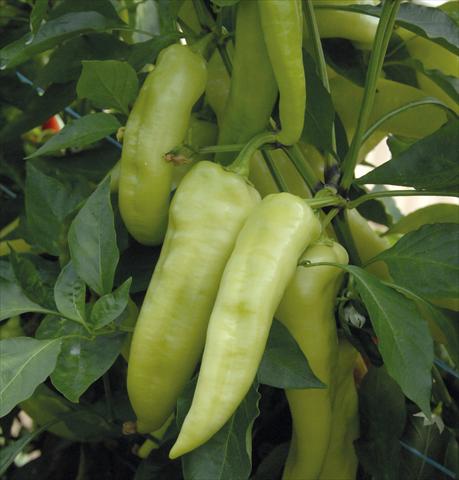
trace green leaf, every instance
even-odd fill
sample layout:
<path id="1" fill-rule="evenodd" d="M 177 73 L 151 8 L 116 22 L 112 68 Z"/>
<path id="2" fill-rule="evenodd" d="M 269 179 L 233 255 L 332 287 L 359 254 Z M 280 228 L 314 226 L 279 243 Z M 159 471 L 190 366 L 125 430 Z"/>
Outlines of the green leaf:
<path id="1" fill-rule="evenodd" d="M 21 288 L 16 282 L 7 280 L 3 278 L 0 278 L 0 289 L 1 293 L 0 312 L 0 321 L 14 316 L 29 312 L 36 312 L 49 313 L 48 309 L 30 300 L 24 293 Z"/>
<path id="2" fill-rule="evenodd" d="M 54 289 L 54 294 L 55 302 L 60 313 L 69 318 L 81 323 L 85 323 L 85 306 L 86 288 L 85 284 L 77 274 L 73 266 L 71 260 L 63 268 L 56 282 Z"/>
<path id="3" fill-rule="evenodd" d="M 332 131 L 335 113 L 332 101 L 330 95 L 323 85 L 322 80 L 318 77 L 313 59 L 304 51 L 303 56 L 307 90 L 307 104 L 304 127 L 302 134 L 302 140 L 307 143 L 314 145 L 322 151 L 332 152 Z"/>
<path id="4" fill-rule="evenodd" d="M 63 110 L 75 99 L 75 85 L 71 83 L 60 85 L 52 85 L 40 96 L 33 92 L 33 96 L 27 97 L 22 113 L 14 117 L 5 124 L 0 131 L 0 142 L 8 142 L 14 140 L 18 140 L 22 134 L 40 125 L 55 114 Z M 17 83 L 19 79 L 15 78 L 10 81 Z M 10 98 L 8 94 L 5 98 Z"/>
<path id="5" fill-rule="evenodd" d="M 28 163 L 26 168 L 27 174 L 26 178 L 25 205 L 28 226 L 33 236 L 35 243 L 51 254 L 57 256 L 65 249 L 65 239 L 66 229 L 65 220 L 67 216 L 75 210 L 77 206 L 84 198 L 83 194 L 73 185 L 68 185 L 53 177 L 47 175 L 40 170 L 32 163 Z"/>
<path id="6" fill-rule="evenodd" d="M 90 326 L 95 329 L 101 328 L 114 321 L 126 309 L 129 298 L 129 291 L 132 279 L 129 278 L 117 289 L 111 293 L 105 295 L 98 299 L 91 310 L 90 322 Z"/>
<path id="7" fill-rule="evenodd" d="M 55 305 L 52 290 L 52 285 L 47 284 L 43 279 L 34 263 L 30 259 L 23 255 L 19 255 L 12 251 L 9 256 L 12 267 L 16 278 L 26 296 L 33 302 L 43 306 L 44 308 L 55 310 Z"/>
<path id="8" fill-rule="evenodd" d="M 387 234 L 398 233 L 407 233 L 417 229 L 425 224 L 442 223 L 459 223 L 459 206 L 454 204 L 438 203 L 439 204 L 430 205 L 415 211 L 402 218 L 388 230 Z"/>
<path id="9" fill-rule="evenodd" d="M 361 436 L 356 442 L 356 450 L 360 461 L 368 473 L 377 480 L 387 480 L 399 478 L 400 446 L 399 440 L 403 432 L 406 420 L 405 399 L 399 387 L 383 368 L 371 367 L 362 382 L 359 392 L 359 409 L 361 425 Z"/>
<path id="10" fill-rule="evenodd" d="M 62 338 L 62 348 L 55 368 L 51 376 L 51 380 L 54 386 L 69 400 L 76 403 L 85 391 L 110 368 L 120 353 L 126 335 L 119 333 L 90 337 L 84 327 L 74 322 L 53 316 L 47 316 L 42 322 L 37 332 L 37 338 Z"/>
<path id="11" fill-rule="evenodd" d="M 95 31 L 105 31 L 121 25 L 121 23 L 105 17 L 99 13 L 92 11 L 69 13 L 48 21 L 41 26 L 35 35 L 28 34 L 0 49 L 0 69 L 13 68 L 27 61 L 27 60 L 40 53 L 50 49 L 67 39 L 87 33 Z"/>
<path id="12" fill-rule="evenodd" d="M 47 11 L 48 7 L 48 0 L 36 0 L 30 14 L 30 28 L 32 33 L 36 33 L 42 23 Z"/>
<path id="13" fill-rule="evenodd" d="M 358 267 L 350 265 L 343 268 L 353 275 L 357 289 L 368 311 L 374 329 L 378 339 L 378 346 L 389 374 L 400 386 L 405 395 L 418 405 L 426 414 L 430 414 L 431 372 L 434 357 L 433 352 L 433 342 L 426 322 L 421 317 L 414 302 L 408 299 L 400 293 L 380 282 L 377 278 Z"/>
<path id="14" fill-rule="evenodd" d="M 449 122 L 432 134 L 418 141 L 390 160 L 357 180 L 357 184 L 386 184 L 413 187 L 418 190 L 446 191 L 459 192 L 459 163 L 456 158 L 459 150 L 459 120 Z"/>
<path id="15" fill-rule="evenodd" d="M 205 444 L 182 457 L 183 476 L 185 480 L 205 480 L 209 479 L 216 480 L 237 480 L 249 478 L 251 470 L 252 443 L 251 445 L 253 423 L 259 414 L 258 404 L 260 396 L 255 385 L 254 385 L 228 422 Z M 177 424 L 181 425 L 191 404 L 196 381 L 194 380 L 187 385 L 183 394 L 179 399 L 177 405 Z"/>
<path id="16" fill-rule="evenodd" d="M 451 0 L 450 1 L 440 6 L 440 9 L 443 11 L 455 22 L 458 27 L 459 25 L 459 1 L 455 1 Z"/>
<path id="17" fill-rule="evenodd" d="M 422 296 L 426 296 L 430 298 L 440 297 L 445 298 L 454 298 L 459 296 L 459 224 L 432 224 L 426 225 L 415 231 L 408 233 L 397 242 L 394 246 L 378 255 L 374 260 L 383 260 L 388 266 L 391 275 L 395 283 L 405 287 Z"/>
<path id="18" fill-rule="evenodd" d="M 51 54 L 48 63 L 41 68 L 38 73 L 35 82 L 43 88 L 51 83 L 65 83 L 74 80 L 78 80 L 82 70 L 82 61 L 87 60 L 123 60 L 127 58 L 133 46 L 131 47 L 114 36 L 107 33 L 94 33 L 74 38 L 55 48 Z"/>
<path id="19" fill-rule="evenodd" d="M 110 200 L 110 182 L 107 177 L 99 186 L 86 202 L 71 224 L 68 237 L 70 253 L 74 267 L 78 275 L 100 296 L 111 292 L 113 284 L 114 275 L 119 258 L 119 254 L 117 246 L 113 212 Z"/>
<path id="20" fill-rule="evenodd" d="M 53 136 L 35 152 L 25 158 L 32 158 L 45 155 L 56 152 L 63 149 L 71 147 L 81 147 L 95 142 L 117 131 L 121 126 L 117 119 L 112 115 L 104 113 L 94 113 L 80 118 L 65 126 L 60 132 Z"/>
<path id="21" fill-rule="evenodd" d="M 282 323 L 274 319 L 270 332 L 265 351 L 258 372 L 258 381 L 263 384 L 269 385 L 278 388 L 290 389 L 313 388 L 324 388 L 325 386 L 313 373 L 306 358 L 297 343 L 288 330 Z"/>
<path id="22" fill-rule="evenodd" d="M 103 108 L 114 108 L 128 115 L 129 111 L 128 107 L 136 99 L 138 91 L 138 80 L 135 70 L 127 63 L 114 60 L 106 60 L 104 61 L 83 61 L 83 68 L 82 73 L 77 85 L 77 93 L 79 98 L 88 98 L 96 107 Z"/>
<path id="23" fill-rule="evenodd" d="M 42 341 L 27 337 L 18 337 L 0 341 L 0 355 L 2 359 L 2 365 L 0 377 L 0 417 L 2 417 L 11 411 L 15 405 L 31 396 L 36 387 L 46 379 L 52 372 L 56 366 L 56 362 L 61 346 L 61 342 L 59 339 L 47 340 Z"/>

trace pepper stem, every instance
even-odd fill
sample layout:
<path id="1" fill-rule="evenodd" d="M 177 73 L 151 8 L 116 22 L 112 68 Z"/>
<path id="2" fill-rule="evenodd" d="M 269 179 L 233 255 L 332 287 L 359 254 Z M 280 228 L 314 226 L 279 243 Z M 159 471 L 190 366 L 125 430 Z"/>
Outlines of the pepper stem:
<path id="1" fill-rule="evenodd" d="M 253 155 L 259 148 L 265 144 L 271 143 L 275 143 L 277 140 L 277 135 L 272 132 L 265 131 L 253 137 L 243 148 L 238 155 L 234 161 L 227 169 L 245 177 L 248 177 L 250 169 L 250 161 Z"/>

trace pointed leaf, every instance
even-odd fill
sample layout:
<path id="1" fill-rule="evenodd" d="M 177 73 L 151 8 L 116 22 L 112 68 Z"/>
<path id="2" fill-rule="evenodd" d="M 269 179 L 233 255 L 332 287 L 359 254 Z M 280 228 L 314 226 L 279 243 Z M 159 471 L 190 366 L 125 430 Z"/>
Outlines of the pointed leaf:
<path id="1" fill-rule="evenodd" d="M 0 373 L 0 417 L 2 417 L 11 411 L 13 407 L 22 401 L 30 397 L 37 386 L 45 380 L 52 372 L 56 366 L 56 362 L 61 346 L 61 341 L 57 339 L 43 341 L 27 337 L 17 337 L 0 341 L 0 356 L 2 359 L 2 367 Z"/>
<path id="2" fill-rule="evenodd" d="M 46 14 L 48 7 L 48 0 L 36 0 L 30 14 L 30 28 L 32 33 L 36 33 L 40 26 Z"/>
<path id="3" fill-rule="evenodd" d="M 98 299 L 91 310 L 90 325 L 96 330 L 107 325 L 113 321 L 126 309 L 129 298 L 129 291 L 132 279 L 129 278 L 117 289 L 111 293 L 105 295 Z"/>
<path id="4" fill-rule="evenodd" d="M 12 68 L 23 63 L 32 57 L 53 47 L 68 39 L 88 32 L 108 30 L 116 26 L 120 26 L 121 23 L 105 17 L 99 13 L 92 11 L 69 13 L 48 21 L 41 26 L 35 35 L 31 34 L 27 34 L 23 37 L 7 45 L 0 50 L 0 68 Z"/>
<path id="5" fill-rule="evenodd" d="M 426 322 L 420 315 L 414 302 L 408 299 L 400 293 L 380 282 L 377 278 L 358 267 L 350 265 L 343 268 L 353 275 L 357 289 L 368 311 L 374 329 L 378 338 L 378 346 L 388 372 L 391 377 L 395 379 L 406 396 L 419 405 L 426 414 L 430 414 L 431 372 L 434 357 L 433 352 L 433 342 Z"/>
<path id="6" fill-rule="evenodd" d="M 63 268 L 56 282 L 54 289 L 54 296 L 57 307 L 60 313 L 67 317 L 76 321 L 84 323 L 85 319 L 85 307 L 86 287 L 84 282 L 77 274 L 70 260 Z"/>
<path id="7" fill-rule="evenodd" d="M 359 459 L 364 466 L 366 471 L 372 474 L 374 479 L 394 479 L 398 478 L 400 448 L 399 440 L 403 432 L 406 418 L 405 399 L 398 385 L 387 373 L 384 368 L 371 367 L 364 378 L 359 391 L 359 410 L 361 421 L 361 436 L 356 443 L 356 449 Z"/>
<path id="8" fill-rule="evenodd" d="M 408 186 L 413 187 L 418 190 L 429 190 L 459 192 L 459 163 L 456 158 L 459 150 L 459 120 L 449 122 L 432 134 L 418 141 L 390 160 L 357 180 L 358 184 L 384 184 Z"/>
<path id="9" fill-rule="evenodd" d="M 65 235 L 66 227 L 65 220 L 68 215 L 75 210 L 77 206 L 84 198 L 83 193 L 77 188 L 72 189 L 72 187 L 55 178 L 44 173 L 32 163 L 27 163 L 27 169 L 25 199 L 25 204 L 28 227 L 36 244 L 52 255 L 59 256 L 65 248 Z"/>
<path id="10" fill-rule="evenodd" d="M 384 261 L 388 266 L 391 275 L 395 282 L 422 296 L 448 298 L 455 298 L 459 296 L 459 224 L 448 223 L 450 224 L 433 224 L 425 225 L 416 231 L 410 232 L 400 239 L 394 246 L 378 255 L 375 259 Z"/>
<path id="11" fill-rule="evenodd" d="M 126 114 L 129 114 L 128 107 L 135 99 L 138 91 L 138 79 L 135 71 L 128 63 L 114 60 L 106 60 L 104 61 L 83 61 L 83 69 L 77 85 L 77 93 L 79 98 L 88 98 L 96 107 L 103 108 L 114 108 Z"/>
<path id="12" fill-rule="evenodd" d="M 110 200 L 110 182 L 108 177 L 99 186 L 86 202 L 71 224 L 68 237 L 69 247 L 73 265 L 78 275 L 96 292 L 101 296 L 112 291 L 114 275 L 119 258 L 119 254 L 116 242 L 116 236 L 113 211 Z"/>
<path id="13" fill-rule="evenodd" d="M 42 322 L 37 332 L 37 338 L 54 338 L 67 337 L 62 339 L 62 348 L 55 368 L 51 376 L 52 383 L 66 398 L 73 402 L 77 402 L 82 394 L 111 367 L 120 352 L 126 335 L 117 333 L 91 337 L 83 326 L 71 321 L 53 316 L 47 316 Z"/>
<path id="14" fill-rule="evenodd" d="M 104 113 L 94 113 L 80 118 L 67 125 L 57 134 L 53 136 L 35 152 L 26 158 L 32 158 L 45 155 L 56 152 L 62 149 L 70 147 L 81 147 L 97 141 L 118 130 L 121 126 L 117 119 L 112 115 Z"/>
<path id="15" fill-rule="evenodd" d="M 303 388 L 324 388 L 325 386 L 313 373 L 306 358 L 297 343 L 288 330 L 282 323 L 274 319 L 270 332 L 265 351 L 258 372 L 258 382 L 278 388 L 298 389 Z"/>
<path id="16" fill-rule="evenodd" d="M 24 293 L 31 301 L 40 305 L 49 310 L 55 310 L 55 305 L 52 290 L 52 285 L 47 284 L 42 278 L 37 268 L 30 259 L 23 255 L 19 255 L 12 251 L 9 257 L 15 276 Z"/>
<path id="17" fill-rule="evenodd" d="M 415 211 L 401 218 L 396 224 L 391 227 L 387 233 L 407 233 L 417 229 L 426 224 L 443 223 L 459 223 L 459 205 L 439 203 L 438 204 L 430 205 Z"/>

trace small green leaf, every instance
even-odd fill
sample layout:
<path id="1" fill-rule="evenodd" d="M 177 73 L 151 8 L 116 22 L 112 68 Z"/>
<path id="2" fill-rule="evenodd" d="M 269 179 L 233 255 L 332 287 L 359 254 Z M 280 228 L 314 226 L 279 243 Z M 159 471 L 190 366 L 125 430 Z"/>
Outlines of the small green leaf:
<path id="1" fill-rule="evenodd" d="M 249 478 L 252 466 L 252 426 L 259 413 L 258 404 L 260 396 L 254 384 L 236 411 L 227 423 L 205 444 L 182 457 L 182 464 L 184 480 L 210 479 L 214 480 L 239 479 L 245 479 Z M 192 401 L 196 380 L 194 380 L 187 385 L 183 394 L 177 402 L 177 424 L 181 426 Z"/>
<path id="2" fill-rule="evenodd" d="M 367 471 L 377 480 L 386 480 L 398 478 L 400 447 L 399 440 L 403 432 L 406 420 L 405 399 L 399 387 L 383 368 L 372 367 L 364 377 L 359 392 L 359 410 L 361 422 L 361 436 L 356 442 L 356 448 L 359 459 Z"/>
<path id="3" fill-rule="evenodd" d="M 107 60 L 103 61 L 83 61 L 83 69 L 77 85 L 77 93 L 79 98 L 88 98 L 96 107 L 103 108 L 114 108 L 126 114 L 126 116 L 129 112 L 128 107 L 135 99 L 138 92 L 138 79 L 135 71 L 128 63 L 114 60 Z"/>
<path id="4" fill-rule="evenodd" d="M 408 233 L 397 242 L 394 246 L 378 255 L 374 260 L 382 260 L 387 264 L 392 277 L 396 283 L 420 295 L 430 297 L 455 298 L 459 296 L 459 224 L 448 223 L 450 224 L 432 224 L 426 225 L 415 231 Z"/>
<path id="5" fill-rule="evenodd" d="M 43 248 L 52 255 L 59 256 L 65 248 L 66 222 L 66 217 L 75 210 L 78 205 L 84 198 L 83 193 L 74 185 L 68 185 L 55 178 L 44 173 L 31 162 L 27 166 L 25 198 L 25 206 L 28 226 L 37 245 Z"/>
<path id="6" fill-rule="evenodd" d="M 459 192 L 459 163 L 456 158 L 459 150 L 459 119 L 449 122 L 437 131 L 413 144 L 387 162 L 357 180 L 357 184 L 380 184 L 399 185 L 413 187 L 418 190 L 429 190 Z"/>
<path id="7" fill-rule="evenodd" d="M 98 299 L 91 310 L 90 322 L 90 326 L 96 329 L 102 328 L 116 319 L 126 309 L 129 298 L 129 291 L 132 279 L 129 278 L 117 289 L 111 293 L 105 295 Z"/>
<path id="8" fill-rule="evenodd" d="M 120 25 L 122 23 L 106 17 L 94 11 L 83 11 L 81 12 L 69 13 L 48 21 L 41 26 L 35 35 L 28 34 L 0 49 L 0 68 L 13 68 L 23 63 L 37 54 L 50 49 L 68 39 L 85 33 L 97 31 L 105 31 Z"/>
<path id="9" fill-rule="evenodd" d="M 54 294 L 55 302 L 60 313 L 69 318 L 79 322 L 84 323 L 85 319 L 85 304 L 86 288 L 85 284 L 77 274 L 70 260 L 63 268 L 56 282 L 54 289 Z"/>
<path id="10" fill-rule="evenodd" d="M 47 316 L 42 322 L 37 332 L 37 338 L 62 338 L 62 348 L 55 368 L 51 376 L 51 380 L 54 386 L 69 400 L 76 403 L 84 392 L 111 367 L 119 354 L 126 335 L 117 333 L 91 337 L 83 326 L 77 323 L 54 316 Z"/>
<path id="11" fill-rule="evenodd" d="M 44 282 L 36 266 L 30 259 L 23 255 L 19 255 L 12 251 L 9 257 L 15 276 L 24 293 L 31 301 L 40 305 L 50 310 L 55 310 L 55 305 L 52 290 L 52 286 Z"/>
<path id="12" fill-rule="evenodd" d="M 0 321 L 14 316 L 29 312 L 36 312 L 49 313 L 48 309 L 30 300 L 24 293 L 20 286 L 15 282 L 9 281 L 3 278 L 0 278 L 0 289 L 1 293 L 0 312 Z"/>
<path id="13" fill-rule="evenodd" d="M 405 395 L 420 406 L 426 414 L 430 414 L 431 372 L 434 358 L 433 351 L 433 342 L 426 322 L 420 315 L 414 302 L 410 300 L 392 288 L 381 283 L 377 278 L 358 267 L 350 265 L 343 268 L 353 275 L 357 289 L 368 311 L 374 329 L 378 338 L 378 346 L 389 374 L 400 386 Z"/>
<path id="14" fill-rule="evenodd" d="M 112 291 L 114 275 L 119 258 L 119 254 L 116 242 L 116 236 L 113 211 L 110 200 L 110 181 L 107 177 L 88 199 L 71 224 L 68 237 L 70 253 L 75 271 L 91 288 L 101 296 Z"/>
<path id="15" fill-rule="evenodd" d="M 94 113 L 80 118 L 67 125 L 57 134 L 52 137 L 35 152 L 26 158 L 32 158 L 45 155 L 56 152 L 65 148 L 72 147 L 81 147 L 97 141 L 118 130 L 121 126 L 117 119 L 112 115 L 104 113 Z"/>
<path id="16" fill-rule="evenodd" d="M 304 128 L 302 134 L 302 140 L 315 146 L 322 151 L 332 151 L 332 131 L 335 113 L 332 101 L 329 93 L 325 88 L 321 80 L 316 73 L 316 68 L 313 59 L 305 52 L 303 55 L 306 80 L 308 102 L 305 114 L 305 119 Z"/>
<path id="17" fill-rule="evenodd" d="M 313 388 L 324 388 L 325 386 L 314 374 L 311 369 L 307 359 L 302 352 L 299 346 L 288 330 L 281 322 L 274 320 L 270 331 L 267 344 L 258 372 L 258 381 L 263 384 L 269 385 L 278 388 L 290 389 Z"/>
<path id="18" fill-rule="evenodd" d="M 30 28 L 32 33 L 36 33 L 40 26 L 46 14 L 48 7 L 48 0 L 36 0 L 30 14 Z"/>
<path id="19" fill-rule="evenodd" d="M 388 230 L 387 234 L 400 233 L 407 233 L 417 229 L 426 224 L 443 223 L 459 223 L 459 205 L 439 203 L 438 204 L 430 205 L 415 211 L 403 217 L 394 225 Z"/>
<path id="20" fill-rule="evenodd" d="M 56 362 L 61 346 L 61 342 L 59 339 L 47 340 L 42 341 L 27 337 L 18 337 L 0 341 L 0 356 L 2 359 L 2 365 L 0 379 L 0 417 L 2 417 L 11 411 L 14 406 L 31 396 L 36 387 L 46 379 L 52 372 L 56 366 Z"/>

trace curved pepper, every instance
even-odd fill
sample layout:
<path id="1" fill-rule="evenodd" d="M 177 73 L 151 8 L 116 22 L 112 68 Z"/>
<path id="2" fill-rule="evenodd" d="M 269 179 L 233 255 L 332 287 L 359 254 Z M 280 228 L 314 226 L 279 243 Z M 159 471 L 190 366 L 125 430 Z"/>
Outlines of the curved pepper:
<path id="1" fill-rule="evenodd" d="M 283 477 L 285 479 L 311 479 L 318 478 L 328 449 L 332 425 L 333 376 L 338 354 L 338 342 L 334 312 L 335 299 L 342 280 L 343 270 L 337 267 L 327 266 L 305 267 L 299 266 L 285 292 L 276 314 L 276 318 L 286 325 L 305 355 L 314 373 L 327 387 L 323 389 L 286 390 L 292 418 L 292 439 Z M 348 254 L 342 246 L 332 241 L 309 246 L 301 260 L 313 263 L 328 262 L 348 264 Z"/>
<path id="2" fill-rule="evenodd" d="M 217 292 L 221 276 L 243 223 L 259 199 L 259 194 L 239 175 L 232 173 L 213 163 L 201 161 L 183 179 L 174 197 L 170 208 L 169 225 L 163 247 L 138 318 L 131 345 L 127 382 L 129 397 L 138 419 L 137 428 L 139 432 L 146 433 L 158 429 L 167 419 L 175 407 L 176 401 L 186 383 L 191 377 L 204 347 L 207 324 Z"/>
<path id="3" fill-rule="evenodd" d="M 286 145 L 292 145 L 298 141 L 303 130 L 306 105 L 306 84 L 303 64 L 302 47 L 302 28 L 303 20 L 301 4 L 300 0 L 258 0 L 262 28 L 269 56 L 280 93 L 279 109 L 281 130 L 278 135 L 278 141 Z"/>
<path id="4" fill-rule="evenodd" d="M 206 63 L 203 57 L 186 46 L 174 44 L 164 49 L 158 57 L 157 65 L 145 80 L 128 120 L 124 136 L 119 186 L 119 202 L 121 215 L 128 230 L 139 242 L 148 245 L 156 245 L 161 243 L 167 226 L 167 218 L 172 178 L 173 164 L 166 159 L 166 154 L 182 143 L 187 131 L 192 107 L 204 91 L 207 78 Z"/>
<path id="5" fill-rule="evenodd" d="M 170 453 L 170 458 L 175 458 L 197 448 L 208 440 L 227 422 L 245 396 L 255 377 L 266 343 L 273 316 L 287 285 L 295 270 L 298 258 L 311 241 L 316 240 L 320 233 L 320 224 L 310 207 L 300 198 L 287 193 L 268 195 L 252 212 L 238 236 L 236 244 L 224 272 L 209 322 L 204 352 L 198 381 L 191 407 L 185 419 L 179 436 Z"/>
<path id="6" fill-rule="evenodd" d="M 277 95 L 277 86 L 261 29 L 260 16 L 256 2 L 252 0 L 243 0 L 238 4 L 236 26 L 236 40 L 229 96 L 225 108 L 218 139 L 218 144 L 235 144 L 244 143 L 267 128 L 269 120 Z M 216 155 L 216 161 L 226 164 L 235 156 L 231 154 L 221 153 Z"/>
<path id="7" fill-rule="evenodd" d="M 350 480 L 355 479 L 358 465 L 358 461 L 353 443 L 359 435 L 358 397 L 353 372 L 359 357 L 356 349 L 346 339 L 340 339 L 339 343 L 338 360 L 334 375 L 334 393 L 332 419 L 332 428 L 329 445 L 319 479 L 324 480 Z"/>

